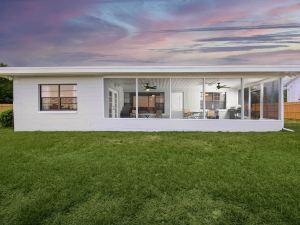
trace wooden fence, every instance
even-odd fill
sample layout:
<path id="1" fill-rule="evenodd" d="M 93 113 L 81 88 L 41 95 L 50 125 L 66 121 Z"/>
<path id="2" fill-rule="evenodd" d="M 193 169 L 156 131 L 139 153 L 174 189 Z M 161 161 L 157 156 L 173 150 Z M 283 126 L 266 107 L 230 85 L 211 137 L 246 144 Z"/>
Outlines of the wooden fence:
<path id="1" fill-rule="evenodd" d="M 11 109 L 13 108 L 13 104 L 0 104 L 0 113 L 6 110 Z"/>
<path id="2" fill-rule="evenodd" d="M 296 120 L 300 120 L 300 102 L 286 102 L 284 106 L 284 118 L 287 119 Z"/>

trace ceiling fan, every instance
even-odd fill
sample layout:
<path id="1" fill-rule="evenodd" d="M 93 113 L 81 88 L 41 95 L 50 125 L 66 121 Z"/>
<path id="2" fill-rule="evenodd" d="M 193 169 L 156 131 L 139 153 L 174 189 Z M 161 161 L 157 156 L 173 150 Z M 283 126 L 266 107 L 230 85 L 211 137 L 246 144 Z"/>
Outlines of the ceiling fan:
<path id="1" fill-rule="evenodd" d="M 145 92 L 146 91 L 154 90 L 158 87 L 156 86 L 150 86 L 149 83 L 144 83 L 146 84 L 143 84 Z"/>
<path id="2" fill-rule="evenodd" d="M 227 88 L 231 88 L 225 85 L 220 85 L 220 82 L 218 82 L 216 87 L 218 90 L 220 89 Z"/>

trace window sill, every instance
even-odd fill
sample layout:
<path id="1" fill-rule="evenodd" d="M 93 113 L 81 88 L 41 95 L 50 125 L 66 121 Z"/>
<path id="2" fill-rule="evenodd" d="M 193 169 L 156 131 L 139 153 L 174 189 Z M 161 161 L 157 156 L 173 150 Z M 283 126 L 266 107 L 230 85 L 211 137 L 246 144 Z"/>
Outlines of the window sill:
<path id="1" fill-rule="evenodd" d="M 78 111 L 38 111 L 38 113 L 45 114 L 77 114 Z"/>

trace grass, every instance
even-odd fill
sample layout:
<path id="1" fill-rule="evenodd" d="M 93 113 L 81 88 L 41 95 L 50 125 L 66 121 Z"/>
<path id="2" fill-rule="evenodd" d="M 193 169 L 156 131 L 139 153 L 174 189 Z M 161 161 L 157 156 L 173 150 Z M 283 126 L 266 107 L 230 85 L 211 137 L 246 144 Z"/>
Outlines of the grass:
<path id="1" fill-rule="evenodd" d="M 0 225 L 29 224 L 125 224 L 173 224 L 293 224 L 300 224 L 300 123 L 291 123 L 287 125 L 297 132 L 251 133 L 186 133 L 182 132 L 144 133 L 94 132 L 14 132 L 9 129 L 0 129 Z"/>

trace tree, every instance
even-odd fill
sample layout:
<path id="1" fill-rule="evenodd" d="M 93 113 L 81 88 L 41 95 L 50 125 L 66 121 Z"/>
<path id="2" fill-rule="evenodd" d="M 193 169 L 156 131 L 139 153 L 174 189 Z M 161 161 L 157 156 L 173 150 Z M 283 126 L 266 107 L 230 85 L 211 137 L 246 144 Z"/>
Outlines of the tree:
<path id="1" fill-rule="evenodd" d="M 4 78 L 0 77 L 0 104 L 3 103 L 12 103 L 13 101 L 13 82 L 11 80 Z M 6 67 L 7 65 L 3 63 L 0 63 L 0 67 Z"/>

